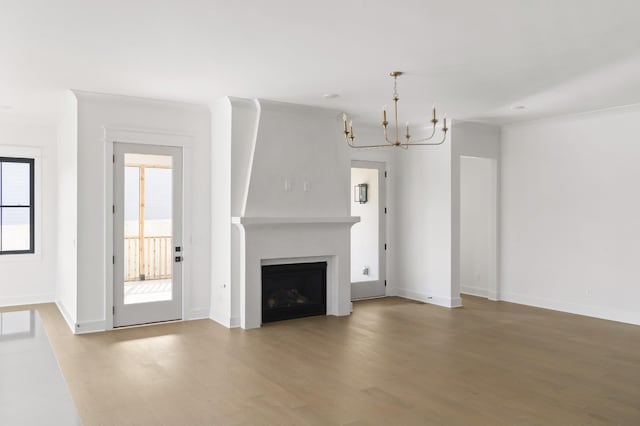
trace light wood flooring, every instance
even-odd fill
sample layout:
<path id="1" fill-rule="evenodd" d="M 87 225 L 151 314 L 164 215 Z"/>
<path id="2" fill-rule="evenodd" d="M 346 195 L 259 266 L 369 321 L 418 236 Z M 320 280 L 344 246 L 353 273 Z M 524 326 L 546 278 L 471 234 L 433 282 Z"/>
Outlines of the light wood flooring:
<path id="1" fill-rule="evenodd" d="M 640 327 L 473 297 L 463 297 L 464 308 L 452 310 L 396 298 L 357 302 L 352 317 L 318 317 L 273 323 L 256 330 L 228 329 L 208 320 L 172 323 L 73 337 L 54 304 L 37 305 L 84 425 L 514 425 L 640 425 Z"/>

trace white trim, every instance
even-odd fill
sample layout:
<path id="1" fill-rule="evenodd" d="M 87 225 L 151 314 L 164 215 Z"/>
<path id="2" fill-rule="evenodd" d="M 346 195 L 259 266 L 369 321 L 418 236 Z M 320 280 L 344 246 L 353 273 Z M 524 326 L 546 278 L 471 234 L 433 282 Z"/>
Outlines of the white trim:
<path id="1" fill-rule="evenodd" d="M 93 321 L 86 321 L 79 323 L 75 323 L 75 334 L 83 334 L 106 331 L 105 324 L 105 320 L 95 320 Z"/>
<path id="2" fill-rule="evenodd" d="M 72 333 L 76 334 L 75 327 L 75 320 L 74 322 L 71 316 L 61 301 L 57 300 L 55 303 L 60 313 L 70 329 Z"/>
<path id="3" fill-rule="evenodd" d="M 449 298 L 437 296 L 430 296 L 424 293 L 407 290 L 398 288 L 396 291 L 396 295 L 400 297 L 413 300 L 444 307 L 449 308 L 453 308 L 462 307 L 462 303 L 460 297 L 454 298 Z"/>
<path id="4" fill-rule="evenodd" d="M 333 224 L 331 223 L 342 224 L 354 224 L 360 222 L 360 217 L 355 217 L 351 216 L 345 217 L 248 217 L 245 216 L 241 217 L 232 217 L 230 222 L 234 224 L 251 225 L 260 225 L 283 224 L 321 224 L 326 223 Z"/>
<path id="5" fill-rule="evenodd" d="M 324 116 L 330 118 L 337 118 L 342 116 L 342 111 L 335 109 L 325 108 L 316 106 L 296 104 L 292 103 L 269 100 L 259 98 L 253 100 L 257 101 L 261 106 L 261 110 L 268 111 L 284 112 L 298 114 L 304 114 L 313 113 L 316 117 L 320 117 Z"/>
<path id="6" fill-rule="evenodd" d="M 193 141 L 193 136 L 187 134 L 157 129 L 132 128 L 111 126 L 103 126 L 104 136 L 103 142 L 113 142 L 169 146 L 180 146 L 182 147 L 191 146 Z"/>
<path id="7" fill-rule="evenodd" d="M 55 294 L 41 293 L 43 294 L 36 294 L 4 297 L 0 297 L 0 306 L 4 307 L 7 306 L 11 306 L 26 305 L 48 303 L 54 302 L 55 298 Z"/>
<path id="8" fill-rule="evenodd" d="M 113 292 L 114 282 L 112 257 L 115 253 L 113 242 L 113 218 L 112 207 L 114 203 L 114 182 L 113 167 L 114 143 L 129 143 L 145 145 L 156 145 L 182 148 L 182 166 L 183 174 L 182 178 L 183 196 L 182 221 L 183 225 L 182 240 L 183 253 L 186 253 L 182 268 L 182 312 L 181 316 L 184 320 L 190 298 L 191 269 L 193 266 L 188 256 L 191 251 L 192 242 L 191 217 L 191 173 L 186 172 L 192 169 L 192 151 L 191 147 L 194 138 L 192 135 L 160 129 L 135 128 L 112 126 L 103 126 L 104 137 L 101 142 L 105 144 L 105 217 L 112 219 L 105 222 L 105 316 L 103 329 L 108 330 L 113 329 Z M 207 313 L 202 318 L 208 318 Z"/>
<path id="9" fill-rule="evenodd" d="M 225 327 L 230 328 L 231 320 L 232 319 L 230 319 L 218 317 L 211 312 L 208 316 L 209 319 Z"/>
<path id="10" fill-rule="evenodd" d="M 231 317 L 229 323 L 229 328 L 239 328 L 241 325 L 241 321 L 240 317 Z"/>
<path id="11" fill-rule="evenodd" d="M 460 289 L 461 294 L 465 294 L 473 296 L 482 297 L 487 298 L 490 292 L 486 289 L 471 286 L 467 285 L 462 285 L 461 284 Z"/>
<path id="12" fill-rule="evenodd" d="M 206 307 L 204 308 L 200 308 L 192 309 L 191 308 L 189 316 L 183 319 L 187 320 L 194 320 L 205 319 L 209 319 L 209 309 L 210 308 Z"/>
<path id="13" fill-rule="evenodd" d="M 239 316 L 227 318 L 220 318 L 210 315 L 209 314 L 208 318 L 217 323 L 227 328 L 239 328 L 241 325 L 240 317 Z"/>
<path id="14" fill-rule="evenodd" d="M 640 103 L 634 103 L 630 104 L 620 105 L 601 108 L 592 110 L 557 114 L 550 116 L 534 118 L 529 119 L 525 118 L 522 120 L 513 122 L 509 122 L 497 125 L 503 128 L 515 128 L 544 123 L 550 123 L 566 121 L 567 119 L 576 118 L 603 113 L 622 111 L 631 111 L 640 109 Z M 492 123 L 481 122 L 484 124 L 494 124 Z"/>
<path id="15" fill-rule="evenodd" d="M 388 262 L 386 245 L 388 244 L 387 227 L 388 229 L 388 214 L 385 212 L 388 206 L 387 191 L 387 163 L 384 161 L 376 161 L 351 159 L 349 183 L 351 189 L 351 175 L 354 168 L 362 168 L 372 170 L 377 170 L 378 174 L 378 250 L 378 279 L 373 281 L 366 281 L 375 284 L 370 287 L 365 287 L 369 293 L 369 296 L 357 298 L 352 297 L 354 293 L 362 293 L 363 289 L 364 281 L 351 281 L 351 300 L 358 300 L 389 296 L 390 292 L 386 284 L 387 278 L 387 266 Z M 375 291 L 379 291 L 381 286 L 385 295 L 380 295 L 370 296 Z M 351 277 L 351 264 L 350 266 L 350 279 Z M 350 209 L 353 207 L 350 201 Z"/>
<path id="16" fill-rule="evenodd" d="M 640 311 L 626 311 L 591 305 L 586 305 L 563 301 L 554 300 L 532 296 L 514 293 L 508 293 L 500 292 L 500 300 L 507 302 L 526 305 L 541 308 L 602 319 L 638 325 L 640 325 Z"/>

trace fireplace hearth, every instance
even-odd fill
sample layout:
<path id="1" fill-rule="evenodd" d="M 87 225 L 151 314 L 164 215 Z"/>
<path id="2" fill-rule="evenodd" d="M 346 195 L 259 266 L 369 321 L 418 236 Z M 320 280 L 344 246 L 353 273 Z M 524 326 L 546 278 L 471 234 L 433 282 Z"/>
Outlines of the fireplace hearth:
<path id="1" fill-rule="evenodd" d="M 302 263 L 271 265 L 262 265 L 262 323 L 319 315 L 326 315 L 327 310 L 326 305 L 326 280 L 327 262 L 314 262 L 312 263 Z"/>

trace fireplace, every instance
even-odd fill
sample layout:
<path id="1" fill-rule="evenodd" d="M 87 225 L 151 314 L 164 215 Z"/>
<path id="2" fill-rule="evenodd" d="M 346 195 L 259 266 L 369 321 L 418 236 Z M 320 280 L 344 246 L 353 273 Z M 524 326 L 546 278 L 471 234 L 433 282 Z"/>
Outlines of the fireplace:
<path id="1" fill-rule="evenodd" d="M 304 263 L 269 265 L 262 266 L 262 323 L 319 315 L 327 315 L 327 262 L 314 262 L 312 263 Z"/>

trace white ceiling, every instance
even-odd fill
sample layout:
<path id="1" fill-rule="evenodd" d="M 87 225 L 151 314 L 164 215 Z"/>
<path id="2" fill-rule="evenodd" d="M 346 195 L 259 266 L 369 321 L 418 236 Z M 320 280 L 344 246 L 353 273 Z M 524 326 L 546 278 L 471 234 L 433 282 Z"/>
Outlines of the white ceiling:
<path id="1" fill-rule="evenodd" d="M 320 0 L 313 2 L 289 0 L 200 0 L 39 0 L 0 0 L 0 114 L 53 121 L 60 92 L 67 88 L 202 103 L 227 95 L 264 98 L 348 110 L 357 120 L 378 121 L 382 104 L 391 104 L 392 81 L 387 72 L 395 69 L 407 72 L 399 81 L 401 120 L 426 121 L 434 101 L 449 117 L 503 123 L 640 102 L 640 3 L 636 0 L 414 0 L 374 1 Z M 341 96 L 327 101 L 321 95 L 335 92 Z M 524 110 L 511 109 L 516 105 L 526 105 Z"/>

